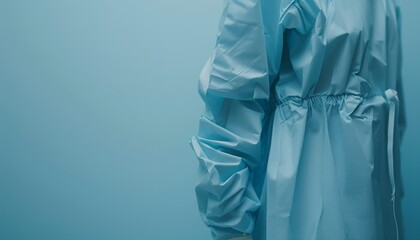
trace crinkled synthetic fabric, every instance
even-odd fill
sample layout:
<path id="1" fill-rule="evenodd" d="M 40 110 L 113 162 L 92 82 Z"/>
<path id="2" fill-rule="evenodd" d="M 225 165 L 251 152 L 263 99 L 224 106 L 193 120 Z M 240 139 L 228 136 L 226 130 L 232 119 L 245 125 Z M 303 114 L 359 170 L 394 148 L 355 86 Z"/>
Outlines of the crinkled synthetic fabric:
<path id="1" fill-rule="evenodd" d="M 199 76 L 198 91 L 206 106 L 199 121 L 199 132 L 188 140 L 199 162 L 199 177 L 195 189 L 199 211 L 204 222 L 210 228 L 212 239 L 223 240 L 250 234 L 254 240 L 366 240 L 403 239 L 400 211 L 402 190 L 399 147 L 406 124 L 401 79 L 401 53 L 400 12 L 397 3 L 393 0 L 227 0 L 224 5 L 215 47 Z"/>

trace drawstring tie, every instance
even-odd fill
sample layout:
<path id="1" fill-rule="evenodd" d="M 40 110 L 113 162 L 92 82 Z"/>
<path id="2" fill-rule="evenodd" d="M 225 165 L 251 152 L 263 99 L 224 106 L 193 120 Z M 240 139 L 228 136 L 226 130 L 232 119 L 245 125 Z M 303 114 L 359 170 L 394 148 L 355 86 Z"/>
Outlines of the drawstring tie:
<path id="1" fill-rule="evenodd" d="M 395 201 L 396 189 L 395 177 L 394 168 L 394 138 L 395 126 L 397 121 L 399 101 L 396 90 L 392 89 L 386 89 L 385 94 L 389 108 L 388 122 L 387 141 L 387 150 L 388 162 L 389 176 L 391 184 L 392 190 L 391 199 L 393 207 L 393 215 L 396 227 L 397 235 L 397 240 L 399 239 L 398 225 L 396 217 Z"/>

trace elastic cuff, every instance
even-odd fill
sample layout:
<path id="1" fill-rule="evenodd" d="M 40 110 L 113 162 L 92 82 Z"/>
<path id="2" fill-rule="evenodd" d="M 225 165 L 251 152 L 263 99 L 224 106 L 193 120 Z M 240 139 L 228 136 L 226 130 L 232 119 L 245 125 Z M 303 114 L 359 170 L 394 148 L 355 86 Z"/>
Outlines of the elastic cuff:
<path id="1" fill-rule="evenodd" d="M 252 240 L 252 236 L 250 234 L 244 233 L 244 235 L 239 237 L 230 238 L 229 240 Z"/>
<path id="2" fill-rule="evenodd" d="M 211 227 L 211 231 L 212 237 L 214 240 L 232 240 L 230 239 L 236 240 L 246 240 L 250 238 L 244 238 L 242 239 L 242 237 L 247 237 L 251 235 L 251 233 L 247 233 L 236 230 L 232 228 L 225 228 L 215 227 Z"/>

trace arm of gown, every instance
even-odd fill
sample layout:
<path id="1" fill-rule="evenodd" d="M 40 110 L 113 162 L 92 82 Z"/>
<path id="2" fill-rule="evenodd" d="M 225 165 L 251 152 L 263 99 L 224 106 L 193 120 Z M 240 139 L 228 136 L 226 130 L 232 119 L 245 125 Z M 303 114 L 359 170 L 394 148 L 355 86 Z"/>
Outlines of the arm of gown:
<path id="1" fill-rule="evenodd" d="M 199 210 L 204 223 L 211 229 L 213 239 L 223 240 L 252 233 L 254 226 L 255 211 L 260 207 L 261 203 L 252 183 L 254 169 L 264 161 L 263 156 L 262 132 L 269 117 L 271 99 L 270 90 L 279 68 L 282 49 L 282 27 L 278 24 L 279 0 L 273 0 L 267 1 L 267 6 L 259 0 L 231 0 L 226 2 L 219 24 L 219 28 L 216 45 L 211 56 L 206 63 L 200 74 L 198 89 L 201 97 L 205 104 L 205 110 L 199 121 L 199 131 L 197 135 L 191 137 L 189 143 L 198 159 L 200 168 L 199 179 L 195 189 Z M 271 12 L 261 13 L 261 8 L 271 8 Z"/>

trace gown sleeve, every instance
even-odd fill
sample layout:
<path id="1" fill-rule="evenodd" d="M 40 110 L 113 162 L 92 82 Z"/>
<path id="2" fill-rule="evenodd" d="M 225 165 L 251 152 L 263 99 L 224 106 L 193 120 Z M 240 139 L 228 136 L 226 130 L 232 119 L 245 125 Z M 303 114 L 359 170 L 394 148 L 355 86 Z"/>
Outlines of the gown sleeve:
<path id="1" fill-rule="evenodd" d="M 283 37 L 283 29 L 278 23 L 279 15 L 278 10 L 262 13 L 261 9 L 269 7 L 264 5 L 263 0 L 231 0 L 225 2 L 223 13 L 220 19 L 216 45 L 200 74 L 198 88 L 199 93 L 205 104 L 205 111 L 200 117 L 198 134 L 190 138 L 189 143 L 199 161 L 199 179 L 195 187 L 199 211 L 204 223 L 210 228 L 213 239 L 223 240 L 252 233 L 254 227 L 255 211 L 260 207 L 261 203 L 252 183 L 255 168 L 264 161 L 263 156 L 262 132 L 269 117 L 270 107 L 270 89 L 279 69 Z M 276 9 L 280 4 L 280 0 L 269 0 L 271 9 Z M 267 48 L 271 54 L 267 54 Z"/>

